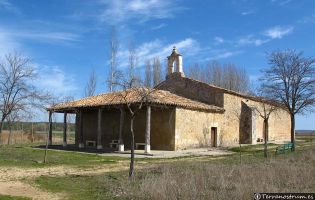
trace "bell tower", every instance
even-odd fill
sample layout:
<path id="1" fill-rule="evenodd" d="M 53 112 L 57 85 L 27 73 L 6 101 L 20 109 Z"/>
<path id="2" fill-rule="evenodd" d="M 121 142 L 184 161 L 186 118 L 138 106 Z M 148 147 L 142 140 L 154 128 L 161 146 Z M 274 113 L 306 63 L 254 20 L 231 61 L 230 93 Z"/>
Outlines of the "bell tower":
<path id="1" fill-rule="evenodd" d="M 183 77 L 185 76 L 183 71 L 182 60 L 182 55 L 178 53 L 176 48 L 174 45 L 171 55 L 167 57 L 168 61 L 167 67 L 168 66 L 167 74 L 166 78 L 167 78 L 171 75 L 175 74 L 179 75 Z"/>

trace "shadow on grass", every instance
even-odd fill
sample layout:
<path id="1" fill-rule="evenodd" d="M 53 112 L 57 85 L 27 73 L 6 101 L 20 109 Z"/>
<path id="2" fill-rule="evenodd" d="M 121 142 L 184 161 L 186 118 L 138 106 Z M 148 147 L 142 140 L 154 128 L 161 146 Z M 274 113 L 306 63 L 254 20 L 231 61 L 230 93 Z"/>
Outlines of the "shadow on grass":
<path id="1" fill-rule="evenodd" d="M 79 167 L 86 167 L 93 166 L 101 164 L 109 164 L 116 163 L 119 161 L 129 159 L 115 156 L 102 156 L 95 154 L 87 154 L 74 151 L 64 151 L 48 150 L 48 154 L 47 157 L 48 161 L 45 165 L 43 162 L 45 149 L 39 148 L 34 148 L 30 145 L 6 145 L 0 147 L 0 166 L 28 167 L 40 167 L 65 165 Z"/>

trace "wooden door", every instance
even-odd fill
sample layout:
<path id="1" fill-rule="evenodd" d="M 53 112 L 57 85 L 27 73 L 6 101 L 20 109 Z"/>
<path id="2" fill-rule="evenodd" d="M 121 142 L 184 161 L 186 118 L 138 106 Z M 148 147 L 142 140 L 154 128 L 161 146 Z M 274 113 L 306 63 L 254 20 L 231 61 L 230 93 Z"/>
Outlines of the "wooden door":
<path id="1" fill-rule="evenodd" d="M 211 127 L 211 147 L 217 147 L 217 128 L 215 127 Z"/>

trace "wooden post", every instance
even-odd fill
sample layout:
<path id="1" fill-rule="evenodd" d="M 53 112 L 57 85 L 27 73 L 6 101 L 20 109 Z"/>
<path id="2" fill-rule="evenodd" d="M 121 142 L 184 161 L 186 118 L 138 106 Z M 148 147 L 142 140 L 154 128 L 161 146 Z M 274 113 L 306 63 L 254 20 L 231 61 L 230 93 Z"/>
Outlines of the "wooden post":
<path id="1" fill-rule="evenodd" d="M 49 125 L 48 140 L 48 145 L 52 145 L 52 111 L 49 111 Z"/>
<path id="2" fill-rule="evenodd" d="M 102 123 L 101 125 L 102 119 L 102 110 L 100 107 L 98 110 L 98 117 L 97 121 L 98 119 L 97 134 L 97 149 L 103 149 L 102 145 L 102 141 L 101 137 L 102 131 L 101 127 Z"/>
<path id="3" fill-rule="evenodd" d="M 119 146 L 118 150 L 119 152 L 123 152 L 124 150 L 123 134 L 124 120 L 124 118 L 125 112 L 123 108 L 120 108 L 120 119 L 119 134 Z"/>
<path id="4" fill-rule="evenodd" d="M 34 140 L 34 130 L 33 121 L 31 124 L 31 133 L 32 141 L 31 141 L 33 144 Z"/>
<path id="5" fill-rule="evenodd" d="M 83 134 L 84 136 L 83 131 L 83 113 L 80 109 L 80 127 L 79 136 L 80 134 L 79 139 L 79 148 L 84 148 L 84 141 Z"/>
<path id="6" fill-rule="evenodd" d="M 63 147 L 66 147 L 67 145 L 67 112 L 64 112 L 64 120 L 63 135 Z"/>
<path id="7" fill-rule="evenodd" d="M 146 119 L 146 125 L 145 140 L 145 153 L 150 153 L 151 148 L 150 147 L 150 137 L 151 121 L 151 106 L 147 106 Z"/>

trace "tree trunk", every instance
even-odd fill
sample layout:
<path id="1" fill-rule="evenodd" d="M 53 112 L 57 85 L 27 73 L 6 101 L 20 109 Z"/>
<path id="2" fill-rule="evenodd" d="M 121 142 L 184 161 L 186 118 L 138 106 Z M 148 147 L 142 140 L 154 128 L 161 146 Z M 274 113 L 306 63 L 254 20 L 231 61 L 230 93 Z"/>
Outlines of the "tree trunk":
<path id="1" fill-rule="evenodd" d="M 133 128 L 134 124 L 134 114 L 133 116 L 132 114 L 130 123 L 131 137 L 131 154 L 129 174 L 129 178 L 132 179 L 134 175 L 134 146 L 135 148 L 134 142 L 135 138 L 134 140 L 134 128 L 133 130 L 134 126 Z"/>
<path id="2" fill-rule="evenodd" d="M 268 119 L 264 119 L 264 157 L 267 158 L 268 156 L 267 152 L 268 148 L 267 150 L 268 135 Z"/>
<path id="3" fill-rule="evenodd" d="M 294 114 L 290 114 L 291 120 L 291 143 L 293 143 L 292 151 L 295 151 L 295 116 Z"/>
<path id="4" fill-rule="evenodd" d="M 52 113 L 53 112 L 49 111 L 49 130 L 47 132 L 46 144 L 44 156 L 44 165 L 47 161 L 47 157 L 48 149 L 49 144 L 51 144 L 52 140 L 51 141 L 52 137 L 51 139 L 52 135 Z"/>
<path id="5" fill-rule="evenodd" d="M 240 164 L 242 164 L 242 156 L 241 145 L 241 141 L 239 144 L 239 152 L 240 160 Z"/>
<path id="6" fill-rule="evenodd" d="M 1 118 L 0 127 L 0 135 L 2 133 L 3 125 L 5 118 Z"/>
<path id="7" fill-rule="evenodd" d="M 47 154 L 48 150 L 49 136 L 49 132 L 48 130 L 47 135 L 46 144 L 44 156 L 44 160 L 43 163 L 45 164 L 47 161 Z"/>
<path id="8" fill-rule="evenodd" d="M 23 121 L 21 124 L 21 143 L 24 143 L 24 132 Z"/>
<path id="9" fill-rule="evenodd" d="M 31 141 L 33 144 L 34 140 L 34 132 L 33 121 L 31 124 L 31 137 L 32 141 Z"/>
<path id="10" fill-rule="evenodd" d="M 8 144 L 9 146 L 12 142 L 12 124 L 9 124 L 9 133 L 8 140 Z M 9 123 L 10 123 L 10 122 L 9 121 Z"/>

